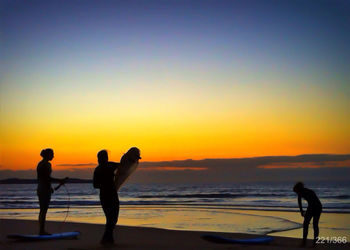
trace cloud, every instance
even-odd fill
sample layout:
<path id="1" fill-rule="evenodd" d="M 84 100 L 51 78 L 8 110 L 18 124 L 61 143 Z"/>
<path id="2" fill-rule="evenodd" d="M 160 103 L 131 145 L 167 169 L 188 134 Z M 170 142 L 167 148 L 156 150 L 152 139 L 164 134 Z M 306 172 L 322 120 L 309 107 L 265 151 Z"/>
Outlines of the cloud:
<path id="1" fill-rule="evenodd" d="M 263 165 L 257 167 L 261 168 L 269 169 L 288 168 L 322 168 L 329 167 L 333 168 L 338 167 L 350 167 L 350 160 L 346 160 L 342 161 L 335 161 L 315 162 L 295 162 L 285 163 L 281 162 L 275 163 L 271 163 L 267 165 Z"/>
<path id="2" fill-rule="evenodd" d="M 203 171 L 209 169 L 205 167 L 180 167 L 166 166 L 162 166 L 160 167 L 143 167 L 139 168 L 139 170 L 144 171 Z"/>
<path id="3" fill-rule="evenodd" d="M 55 165 L 58 166 L 73 167 L 83 167 L 92 166 L 96 166 L 96 163 L 80 163 L 74 164 L 66 163 L 64 164 L 59 164 Z"/>
<path id="4" fill-rule="evenodd" d="M 55 170 L 55 168 L 53 168 L 52 176 L 58 178 L 62 178 L 67 176 L 71 178 L 92 179 L 94 168 L 83 168 L 75 169 L 59 170 Z M 35 179 L 37 176 L 36 170 L 32 169 L 28 169 L 30 170 L 16 170 L 18 171 L 10 170 L 0 170 L 0 179 L 14 178 L 29 179 Z"/>
<path id="5" fill-rule="evenodd" d="M 190 182 L 233 182 L 266 181 L 318 181 L 327 180 L 331 181 L 350 180 L 350 155 L 333 155 L 324 154 L 320 155 L 279 156 L 271 156 L 247 158 L 219 159 L 188 160 L 180 161 L 148 162 L 142 162 L 139 169 L 150 169 L 150 171 L 136 171 L 132 179 L 135 182 Z M 186 171 L 186 168 L 198 168 L 202 171 Z M 171 167 L 173 171 L 165 171 L 162 168 L 166 169 Z M 267 166 L 273 166 L 276 168 L 267 168 Z M 179 171 L 174 171 L 177 167 Z M 279 168 L 275 166 L 284 166 Z"/>
<path id="6" fill-rule="evenodd" d="M 131 182 L 144 183 L 185 183 L 238 182 L 261 181 L 345 181 L 350 180 L 350 155 L 331 155 L 326 154 L 322 155 L 277 156 L 254 157 L 250 158 L 216 159 L 191 160 L 175 161 L 151 162 L 140 162 L 140 166 L 130 179 Z M 69 169 L 57 169 L 53 168 L 53 177 L 59 177 L 68 176 L 72 178 L 78 178 L 91 179 L 93 174 L 95 164 L 87 163 L 63 165 L 73 167 Z M 36 170 L 23 170 L 19 171 L 5 170 L 0 170 L 0 178 L 36 178 Z M 90 169 L 83 166 L 90 166 L 93 165 Z"/>

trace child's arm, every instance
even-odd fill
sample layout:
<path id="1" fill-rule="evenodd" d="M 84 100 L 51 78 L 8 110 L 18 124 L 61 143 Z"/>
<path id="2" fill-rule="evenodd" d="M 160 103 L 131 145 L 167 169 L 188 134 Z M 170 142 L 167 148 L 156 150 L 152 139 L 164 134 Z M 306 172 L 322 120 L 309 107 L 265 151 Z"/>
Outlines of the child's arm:
<path id="1" fill-rule="evenodd" d="M 305 217 L 304 216 L 304 212 L 302 206 L 301 196 L 299 194 L 298 196 L 298 203 L 301 214 L 301 216 Z"/>

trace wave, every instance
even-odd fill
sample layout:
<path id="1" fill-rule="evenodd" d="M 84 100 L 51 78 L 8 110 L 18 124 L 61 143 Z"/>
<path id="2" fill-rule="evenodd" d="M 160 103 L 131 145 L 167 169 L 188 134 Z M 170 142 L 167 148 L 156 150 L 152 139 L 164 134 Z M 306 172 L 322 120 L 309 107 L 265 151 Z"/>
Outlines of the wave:
<path id="1" fill-rule="evenodd" d="M 158 195 L 141 195 L 137 197 L 140 198 L 234 198 L 253 197 L 258 197 L 256 198 L 263 197 L 287 197 L 291 196 L 287 194 L 286 195 L 276 194 L 242 194 L 222 193 L 208 193 L 204 194 L 178 194 Z"/>
<path id="2" fill-rule="evenodd" d="M 249 210 L 274 211 L 282 211 L 297 212 L 298 208 L 294 205 L 260 204 L 229 204 L 211 203 L 213 202 L 205 203 L 192 202 L 161 200 L 156 201 L 122 201 L 119 203 L 123 206 L 159 206 L 163 208 L 170 207 L 195 207 L 207 209 L 226 209 Z M 99 201 L 85 201 L 82 200 L 78 201 L 64 201 L 54 202 L 50 203 L 50 208 L 64 208 L 68 206 L 80 209 L 90 207 L 96 207 L 100 208 L 101 206 Z M 0 209 L 38 209 L 40 205 L 36 202 L 32 203 L 34 202 L 24 204 L 22 203 L 11 202 L 9 203 L 0 203 Z M 350 213 L 350 206 L 340 206 L 342 205 L 334 207 L 324 206 L 322 211 L 325 213 Z"/>
<path id="3" fill-rule="evenodd" d="M 138 185 L 129 184 L 119 192 L 120 204 L 125 205 L 146 206 L 150 205 L 171 206 L 204 206 L 208 207 L 213 206 L 224 206 L 241 208 L 245 207 L 250 209 L 291 210 L 297 209 L 297 197 L 291 190 L 290 185 L 267 185 L 263 184 L 245 185 L 235 185 L 231 184 L 219 185 Z M 100 206 L 98 191 L 89 184 L 69 184 L 66 189 L 61 189 L 54 193 L 51 200 L 50 207 L 62 208 L 68 205 L 68 196 L 70 199 L 70 206 L 78 208 L 93 206 Z M 11 186 L 11 189 L 4 189 L 0 190 L 0 209 L 23 208 L 38 208 L 38 200 L 37 195 L 33 184 L 33 188 L 27 187 Z M 340 188 L 337 185 L 315 189 L 321 200 L 325 212 L 326 210 L 330 212 L 350 212 L 350 201 L 349 188 Z"/>
<path id="4" fill-rule="evenodd" d="M 322 198 L 325 199 L 336 199 L 345 200 L 350 199 L 350 195 L 337 195 L 335 196 L 320 196 L 321 200 Z"/>

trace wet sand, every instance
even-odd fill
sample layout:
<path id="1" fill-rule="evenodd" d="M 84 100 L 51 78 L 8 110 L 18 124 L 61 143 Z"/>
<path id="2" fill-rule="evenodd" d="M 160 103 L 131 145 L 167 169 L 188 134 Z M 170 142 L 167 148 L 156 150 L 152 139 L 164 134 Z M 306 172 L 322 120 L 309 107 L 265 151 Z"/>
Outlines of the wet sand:
<path id="1" fill-rule="evenodd" d="M 117 226 L 115 231 L 116 241 L 116 245 L 111 247 L 104 247 L 98 244 L 104 230 L 104 226 L 98 224 L 78 223 L 47 222 L 47 231 L 54 233 L 66 231 L 78 231 L 82 234 L 76 239 L 49 240 L 43 241 L 34 241 L 28 242 L 11 240 L 5 237 L 9 234 L 35 234 L 37 231 L 37 221 L 27 220 L 0 219 L 1 235 L 0 244 L 0 249 L 46 249 L 50 250 L 57 249 L 77 250 L 90 249 L 192 249 L 248 249 L 304 249 L 300 247 L 301 240 L 293 238 L 275 236 L 273 241 L 267 244 L 255 244 L 251 245 L 237 244 L 220 244 L 208 242 L 200 238 L 204 234 L 208 234 L 208 232 L 192 231 L 183 231 L 160 229 L 143 227 Z M 350 249 L 350 243 L 345 244 L 318 244 L 315 249 Z M 255 237 L 257 235 L 234 233 L 209 233 L 238 239 Z M 306 249 L 310 249 L 313 242 L 309 241 Z"/>

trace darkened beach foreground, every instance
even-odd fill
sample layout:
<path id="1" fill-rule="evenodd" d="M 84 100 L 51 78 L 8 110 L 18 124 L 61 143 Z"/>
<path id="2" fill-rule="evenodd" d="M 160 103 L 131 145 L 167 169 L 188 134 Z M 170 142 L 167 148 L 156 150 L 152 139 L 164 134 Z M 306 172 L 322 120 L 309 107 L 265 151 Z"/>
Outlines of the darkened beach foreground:
<path id="1" fill-rule="evenodd" d="M 117 234 L 117 244 L 112 247 L 108 247 L 108 249 L 303 249 L 300 246 L 300 239 L 284 237 L 275 237 L 271 243 L 263 245 L 218 244 L 205 241 L 200 236 L 206 233 L 197 231 L 181 231 L 160 229 L 141 227 L 117 226 L 116 230 Z M 17 233 L 30 234 L 37 230 L 37 221 L 27 220 L 20 220 L 0 219 L 1 237 L 1 249 L 68 249 L 72 250 L 95 249 L 105 249 L 98 243 L 101 234 L 103 233 L 104 225 L 76 223 L 47 222 L 47 228 L 49 232 L 72 231 L 80 231 L 81 233 L 78 239 L 54 240 L 40 241 L 32 242 L 16 241 L 7 239 L 5 235 Z M 350 249 L 350 243 L 345 244 L 318 244 L 316 249 Z M 214 233 L 216 234 L 232 238 L 246 238 L 253 237 L 255 235 L 234 233 Z M 307 248 L 311 247 L 312 243 L 310 240 Z"/>

